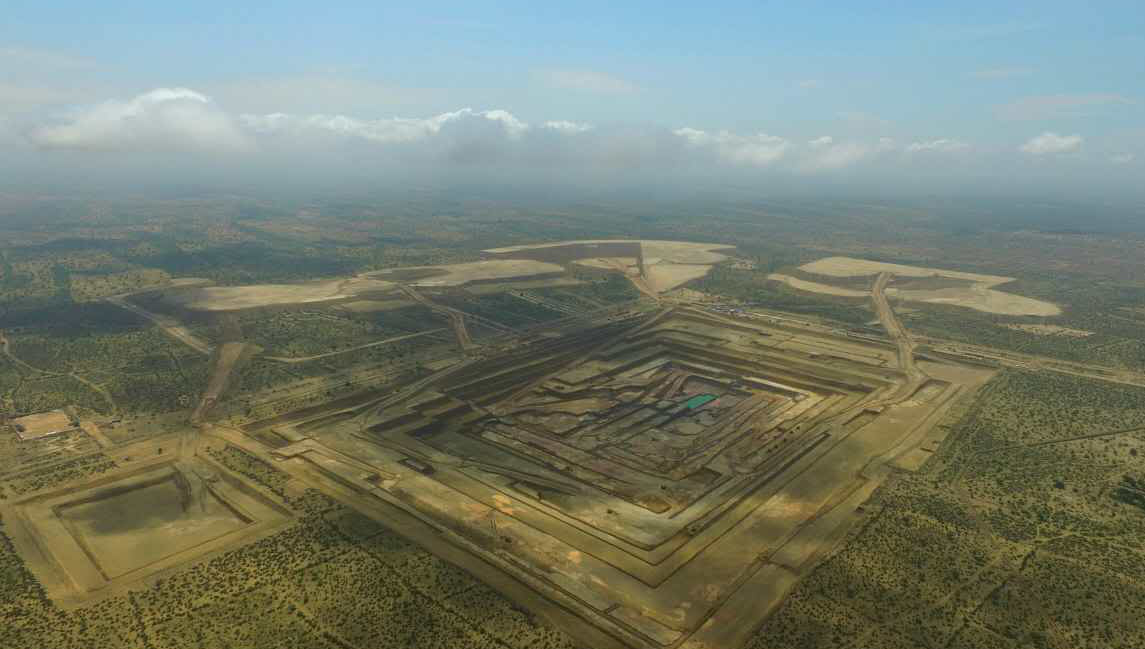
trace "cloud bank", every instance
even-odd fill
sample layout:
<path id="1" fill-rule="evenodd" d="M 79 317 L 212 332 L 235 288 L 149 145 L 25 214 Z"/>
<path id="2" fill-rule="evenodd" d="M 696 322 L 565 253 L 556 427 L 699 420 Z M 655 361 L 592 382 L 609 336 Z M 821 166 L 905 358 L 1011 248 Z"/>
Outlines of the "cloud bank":
<path id="1" fill-rule="evenodd" d="M 91 104 L 32 123 L 0 118 L 0 145 L 12 152 L 21 147 L 48 169 L 58 162 L 99 167 L 114 152 L 127 164 L 175 163 L 187 155 L 187 169 L 202 169 L 204 160 L 221 175 L 280 177 L 285 170 L 303 180 L 310 174 L 353 174 L 357 177 L 447 177 L 451 174 L 489 174 L 525 178 L 540 174 L 608 180 L 676 176 L 709 180 L 830 176 L 845 180 L 881 172 L 889 179 L 917 173 L 937 178 L 958 170 L 975 174 L 987 164 L 1001 170 L 1017 156 L 1052 157 L 1079 152 L 1085 140 L 1081 135 L 1046 132 L 1027 140 L 983 148 L 951 136 L 898 140 L 879 134 L 889 127 L 874 122 L 859 129 L 840 123 L 841 134 L 794 135 L 679 126 L 592 124 L 561 117 L 531 121 L 504 109 L 463 108 L 422 117 L 364 117 L 338 113 L 232 112 L 201 92 L 180 87 L 154 89 L 134 97 Z M 1133 150 L 1122 145 L 1113 150 L 1095 151 L 1105 165 L 1129 165 L 1135 161 Z"/>
<path id="2" fill-rule="evenodd" d="M 414 142 L 435 136 L 461 125 L 468 124 L 476 129 L 484 126 L 492 127 L 510 139 L 518 139 L 531 127 L 505 110 L 476 111 L 470 108 L 464 108 L 457 111 L 440 114 L 429 118 L 388 118 L 373 120 L 362 120 L 340 115 L 322 115 L 300 116 L 278 113 L 263 115 L 240 115 L 240 122 L 255 133 L 274 136 L 307 135 L 323 133 L 339 137 L 362 139 L 381 144 L 394 144 Z"/>
<path id="3" fill-rule="evenodd" d="M 253 144 L 234 119 L 203 95 L 185 88 L 159 88 L 125 101 L 109 101 L 77 111 L 57 123 L 39 126 L 29 133 L 29 138 L 34 144 L 51 149 L 76 149 L 96 151 L 243 151 L 251 149 Z"/>
<path id="4" fill-rule="evenodd" d="M 115 152 L 191 152 L 244 155 L 266 153 L 289 155 L 317 151 L 352 151 L 356 155 L 389 156 L 390 160 L 405 163 L 412 161 L 484 164 L 496 162 L 649 167 L 776 169 L 800 174 L 841 170 L 894 149 L 893 141 L 886 137 L 870 142 L 843 140 L 827 135 L 803 142 L 768 133 L 740 134 L 725 130 L 633 128 L 600 128 L 591 124 L 559 118 L 530 124 L 507 110 L 464 108 L 427 117 L 388 117 L 370 120 L 340 114 L 228 113 L 208 96 L 186 88 L 159 88 L 129 99 L 108 101 L 73 110 L 48 123 L 36 125 L 27 132 L 27 140 L 42 149 Z"/>
<path id="5" fill-rule="evenodd" d="M 959 140 L 946 138 L 942 138 L 933 140 L 913 142 L 905 148 L 907 153 L 925 153 L 929 152 L 938 153 L 957 153 L 969 150 L 971 145 Z"/>
<path id="6" fill-rule="evenodd" d="M 1084 139 L 1079 135 L 1061 135 L 1051 132 L 1046 132 L 1032 138 L 1020 147 L 1020 151 L 1030 155 L 1041 156 L 1059 154 L 1067 154 L 1077 152 L 1082 146 Z"/>
<path id="7" fill-rule="evenodd" d="M 691 149 L 711 153 L 720 161 L 759 167 L 768 166 L 781 160 L 787 153 L 790 145 L 786 139 L 762 133 L 746 136 L 738 135 L 725 131 L 711 133 L 697 129 L 686 127 L 671 131 L 674 135 L 684 140 Z"/>

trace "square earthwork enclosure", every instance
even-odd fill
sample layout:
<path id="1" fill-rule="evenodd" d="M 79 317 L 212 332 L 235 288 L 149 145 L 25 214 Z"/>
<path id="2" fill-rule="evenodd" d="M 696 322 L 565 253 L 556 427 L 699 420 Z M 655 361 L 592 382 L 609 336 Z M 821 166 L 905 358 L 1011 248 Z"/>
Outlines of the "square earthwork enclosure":
<path id="1" fill-rule="evenodd" d="M 14 505 L 13 540 L 52 597 L 61 603 L 78 603 L 102 594 L 120 583 L 133 582 L 222 549 L 242 543 L 289 520 L 289 512 L 256 491 L 221 474 L 199 459 L 154 464 L 33 497 Z"/>

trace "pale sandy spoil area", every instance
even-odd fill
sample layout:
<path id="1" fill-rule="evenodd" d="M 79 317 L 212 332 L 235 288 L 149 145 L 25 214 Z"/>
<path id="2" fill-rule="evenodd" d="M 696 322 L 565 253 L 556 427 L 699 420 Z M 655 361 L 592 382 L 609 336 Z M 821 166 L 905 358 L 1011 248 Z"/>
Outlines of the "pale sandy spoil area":
<path id="1" fill-rule="evenodd" d="M 728 255 L 720 254 L 717 250 L 733 250 L 734 246 L 709 243 L 650 240 L 639 240 L 647 264 L 650 259 L 658 259 L 669 263 L 692 264 L 715 264 L 727 259 Z M 506 253 L 534 249 L 556 247 L 579 244 L 633 243 L 638 240 L 627 240 L 613 239 L 611 240 L 578 240 L 539 244 L 515 246 L 485 250 L 489 253 Z"/>
<path id="2" fill-rule="evenodd" d="M 11 420 L 12 424 L 19 426 L 22 431 L 18 433 L 20 438 L 25 440 L 38 438 L 74 429 L 70 417 L 60 409 L 41 413 L 29 415 Z"/>
<path id="3" fill-rule="evenodd" d="M 627 274 L 635 274 L 639 272 L 637 259 L 633 257 L 598 257 L 596 258 L 577 259 L 574 263 L 578 265 L 606 270 L 618 270 Z"/>
<path id="4" fill-rule="evenodd" d="M 590 246 L 600 244 L 629 243 L 639 243 L 643 254 L 646 285 L 654 293 L 662 293 L 678 287 L 692 280 L 704 277 L 713 265 L 730 258 L 720 251 L 732 251 L 734 246 L 708 243 L 649 240 L 575 240 L 533 245 L 527 245 L 490 249 L 484 252 L 499 254 L 546 248 L 576 245 Z M 638 260 L 632 257 L 590 257 L 576 260 L 572 263 L 589 267 L 619 271 L 631 276 L 639 275 Z"/>
<path id="5" fill-rule="evenodd" d="M 904 277 L 920 277 L 939 276 L 992 285 L 1013 281 L 1013 277 L 996 276 L 932 268 L 920 267 L 845 257 L 827 257 L 801 266 L 800 270 L 811 273 L 836 277 L 851 277 L 867 275 L 874 275 L 885 272 Z"/>
<path id="6" fill-rule="evenodd" d="M 287 284 L 275 284 L 193 288 L 174 295 L 172 299 L 191 310 L 214 311 L 238 310 L 277 305 L 318 303 L 348 298 L 365 293 L 391 290 L 396 286 L 391 282 L 361 278 L 346 280 L 333 280 Z"/>
<path id="7" fill-rule="evenodd" d="M 348 299 L 368 295 L 396 293 L 399 282 L 384 279 L 391 274 L 397 280 L 402 272 L 419 271 L 434 271 L 423 277 L 405 283 L 416 287 L 460 286 L 471 282 L 505 280 L 560 273 L 564 270 L 561 265 L 529 260 L 491 260 L 475 262 L 435 266 L 407 267 L 373 272 L 347 279 L 293 283 L 219 287 L 215 286 L 189 288 L 172 294 L 171 299 L 187 309 L 205 311 L 228 311 L 280 305 L 309 304 Z"/>
<path id="8" fill-rule="evenodd" d="M 827 284 L 809 281 L 783 274 L 777 273 L 772 273 L 767 276 L 768 279 L 782 282 L 794 288 L 806 291 L 846 297 L 866 297 L 871 294 L 867 291 L 862 291 L 832 286 Z"/>
<path id="9" fill-rule="evenodd" d="M 439 272 L 431 276 L 409 282 L 411 286 L 422 287 L 445 286 L 459 286 L 471 282 L 510 279 L 565 272 L 561 265 L 541 261 L 512 259 L 503 259 L 434 266 L 416 266 L 369 273 L 370 277 L 383 278 L 390 274 L 422 270 Z"/>
<path id="10" fill-rule="evenodd" d="M 648 282 L 654 291 L 661 293 L 671 290 L 692 280 L 704 277 L 711 270 L 711 265 L 701 264 L 691 264 L 669 263 L 660 262 L 654 265 L 646 265 L 646 273 Z"/>
<path id="11" fill-rule="evenodd" d="M 941 304 L 950 304 L 1001 315 L 1013 315 L 1054 316 L 1062 313 L 1058 306 L 1048 302 L 996 290 L 992 287 L 1012 281 L 1011 277 L 989 275 L 881 262 L 845 257 L 828 257 L 801 266 L 800 271 L 831 277 L 851 277 L 873 275 L 885 272 L 904 277 L 929 277 L 936 276 L 969 281 L 973 283 L 970 287 L 946 288 L 926 290 L 904 290 L 891 287 L 886 289 L 886 295 L 902 300 Z M 784 276 L 770 277 L 804 290 L 840 296 L 845 289 L 830 287 L 830 291 L 817 288 L 828 286 L 812 282 L 802 282 L 803 287 L 788 280 L 798 280 Z"/>

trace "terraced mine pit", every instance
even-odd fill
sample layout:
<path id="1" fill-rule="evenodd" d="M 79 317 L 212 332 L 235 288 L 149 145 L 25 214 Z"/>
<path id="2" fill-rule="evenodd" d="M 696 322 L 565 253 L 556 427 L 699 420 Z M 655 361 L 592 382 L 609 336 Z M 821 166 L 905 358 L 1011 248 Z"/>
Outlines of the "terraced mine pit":
<path id="1" fill-rule="evenodd" d="M 502 353 L 469 361 L 420 382 L 368 419 L 339 416 L 307 424 L 307 439 L 273 451 L 292 470 L 337 480 L 348 498 L 367 508 L 382 503 L 399 508 L 438 532 L 418 540 L 434 552 L 451 546 L 475 565 L 492 565 L 539 594 L 545 606 L 590 622 L 598 633 L 630 647 L 738 647 L 813 563 L 838 544 L 858 516 L 856 510 L 892 468 L 916 469 L 945 433 L 933 425 L 954 401 L 989 378 L 991 371 L 920 358 L 909 372 L 899 368 L 896 347 L 887 339 L 843 332 L 812 331 L 761 318 L 726 318 L 690 308 L 618 314 L 581 329 L 540 334 Z"/>

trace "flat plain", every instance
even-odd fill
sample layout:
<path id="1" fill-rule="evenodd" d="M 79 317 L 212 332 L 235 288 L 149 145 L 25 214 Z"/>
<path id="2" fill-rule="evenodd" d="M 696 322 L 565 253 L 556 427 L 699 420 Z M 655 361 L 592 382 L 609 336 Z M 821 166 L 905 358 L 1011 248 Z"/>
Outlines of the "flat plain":
<path id="1" fill-rule="evenodd" d="M 155 205 L 116 208 L 156 227 L 145 237 L 112 222 L 54 234 L 13 219 L 2 252 L 0 407 L 0 647 L 548 647 L 721 649 L 799 647 L 1132 647 L 1145 645 L 1145 546 L 1145 349 L 1144 288 L 1132 284 L 1145 243 L 1132 236 L 1072 238 L 1020 229 L 976 235 L 925 230 L 928 216 L 816 204 L 729 205 L 701 224 L 688 204 L 644 212 L 475 213 L 465 218 L 432 218 L 440 202 L 391 204 L 383 222 L 374 206 L 283 209 L 167 205 L 172 215 L 154 220 Z"/>

